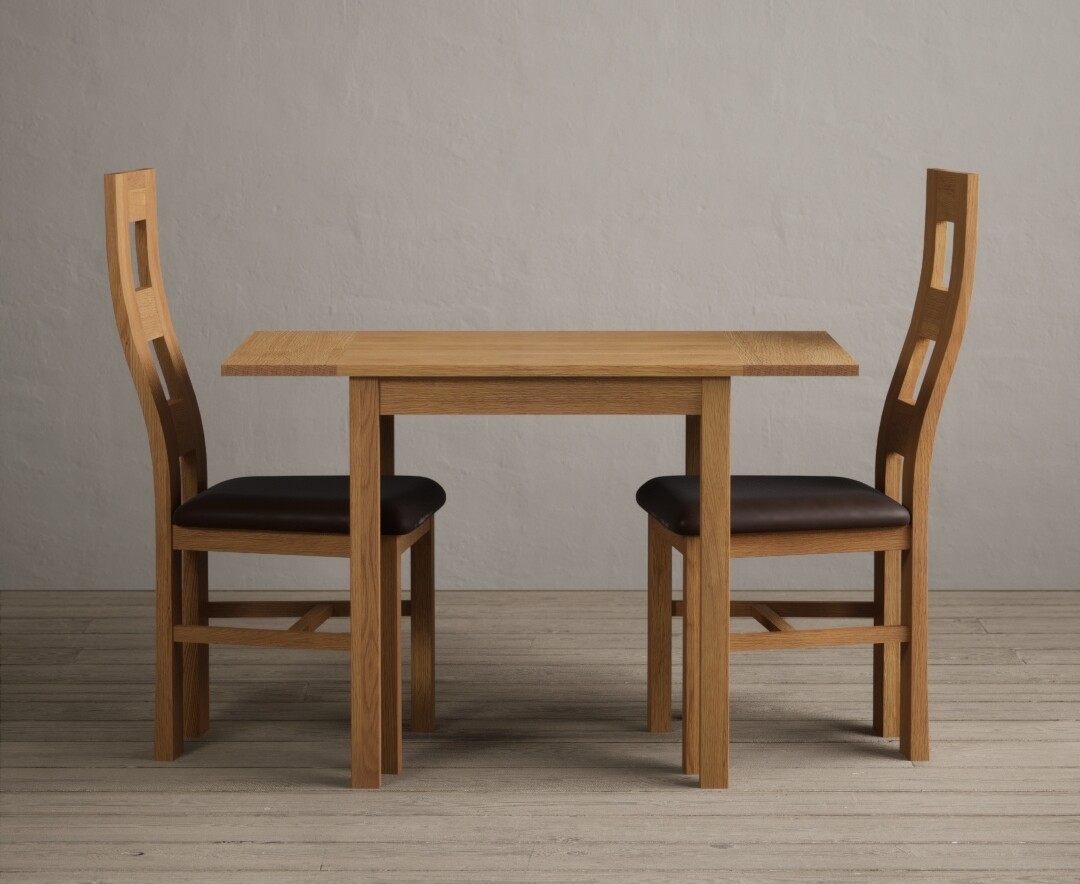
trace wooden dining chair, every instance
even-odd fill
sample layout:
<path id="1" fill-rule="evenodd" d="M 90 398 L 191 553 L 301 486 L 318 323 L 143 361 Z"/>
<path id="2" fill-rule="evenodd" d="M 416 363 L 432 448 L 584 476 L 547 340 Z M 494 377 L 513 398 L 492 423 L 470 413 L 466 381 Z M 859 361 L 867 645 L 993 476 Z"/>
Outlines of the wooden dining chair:
<path id="1" fill-rule="evenodd" d="M 182 754 L 184 737 L 200 737 L 209 727 L 209 644 L 226 644 L 264 647 L 349 650 L 349 633 L 316 632 L 327 619 L 349 615 L 349 601 L 209 601 L 207 552 L 226 552 L 349 557 L 349 476 L 251 476 L 231 479 L 208 487 L 205 442 L 200 412 L 170 316 L 160 267 L 154 169 L 144 169 L 105 176 L 106 251 L 116 324 L 147 427 L 153 472 L 156 551 L 156 655 L 155 758 L 169 761 Z M 434 514 L 446 501 L 444 490 L 430 478 L 394 475 L 392 417 L 382 419 L 381 544 L 382 606 L 411 617 L 411 726 L 414 731 L 434 730 Z M 382 667 L 383 771 L 396 774 L 401 766 L 401 619 L 395 616 L 382 625 Z M 210 625 L 211 618 L 298 618 L 286 630 Z M 401 599 L 401 556 L 411 547 L 411 599 Z"/>
<path id="2" fill-rule="evenodd" d="M 937 423 L 966 327 L 975 265 L 979 176 L 931 169 L 927 174 L 923 263 L 914 312 L 884 406 L 878 435 L 875 486 L 840 477 L 733 475 L 731 481 L 731 556 L 742 557 L 874 552 L 874 601 L 742 601 L 731 603 L 732 617 L 754 617 L 766 632 L 731 634 L 731 651 L 873 644 L 873 727 L 878 736 L 900 736 L 900 752 L 912 761 L 929 759 L 927 643 L 928 595 L 927 568 L 930 468 Z M 683 700 L 683 766 L 686 773 L 698 773 L 698 699 L 700 695 L 700 578 L 698 418 L 687 418 L 687 475 L 655 477 L 638 489 L 637 502 L 648 514 L 648 728 L 655 732 L 671 730 L 671 617 L 684 617 Z M 872 618 L 873 625 L 796 630 L 787 617 Z M 683 556 L 684 599 L 672 603 L 671 549 Z"/>

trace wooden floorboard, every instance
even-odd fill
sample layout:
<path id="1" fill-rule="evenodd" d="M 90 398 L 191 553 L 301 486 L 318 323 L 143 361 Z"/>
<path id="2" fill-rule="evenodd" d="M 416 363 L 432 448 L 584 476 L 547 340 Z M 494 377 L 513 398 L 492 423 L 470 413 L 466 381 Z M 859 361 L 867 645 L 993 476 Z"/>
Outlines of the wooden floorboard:
<path id="1" fill-rule="evenodd" d="M 702 793 L 680 770 L 678 701 L 672 734 L 645 732 L 644 593 L 441 593 L 437 601 L 437 732 L 405 736 L 405 771 L 376 792 L 353 792 L 348 784 L 348 669 L 344 654 L 225 648 L 212 649 L 211 731 L 175 763 L 152 761 L 153 604 L 148 592 L 0 592 L 0 875 L 5 881 L 222 882 L 541 882 L 699 882 L 733 879 L 751 884 L 822 881 L 1076 882 L 1080 868 L 1080 592 L 934 592 L 931 605 L 932 761 L 913 765 L 899 756 L 896 742 L 871 736 L 870 651 L 848 648 L 738 655 L 732 665 L 732 789 Z"/>

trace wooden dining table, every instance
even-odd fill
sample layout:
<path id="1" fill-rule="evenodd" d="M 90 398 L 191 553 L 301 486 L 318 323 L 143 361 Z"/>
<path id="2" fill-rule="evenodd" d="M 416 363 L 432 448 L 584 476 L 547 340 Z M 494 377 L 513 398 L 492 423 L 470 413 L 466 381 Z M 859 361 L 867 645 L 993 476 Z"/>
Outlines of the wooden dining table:
<path id="1" fill-rule="evenodd" d="M 858 375 L 858 363 L 824 331 L 255 331 L 221 365 L 224 376 L 311 376 L 348 378 L 350 503 L 350 640 L 351 776 L 353 787 L 379 788 L 383 771 L 399 769 L 399 758 L 388 764 L 388 733 L 400 735 L 401 722 L 383 721 L 380 640 L 383 618 L 398 617 L 398 611 L 380 610 L 380 475 L 393 470 L 393 415 L 680 415 L 686 418 L 686 470 L 701 475 L 700 787 L 723 788 L 728 786 L 730 571 L 730 406 L 732 377 Z"/>

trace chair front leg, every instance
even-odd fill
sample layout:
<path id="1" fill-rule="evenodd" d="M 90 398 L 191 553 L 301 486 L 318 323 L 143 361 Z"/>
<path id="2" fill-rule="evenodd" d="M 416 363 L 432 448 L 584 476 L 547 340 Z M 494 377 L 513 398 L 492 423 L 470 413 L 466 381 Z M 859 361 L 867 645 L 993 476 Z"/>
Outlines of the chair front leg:
<path id="1" fill-rule="evenodd" d="M 434 519 L 432 519 L 428 531 L 411 547 L 411 592 L 410 615 L 411 655 L 411 729 L 415 732 L 430 732 L 435 730 L 435 621 L 434 598 Z"/>
<path id="2" fill-rule="evenodd" d="M 192 738 L 203 736 L 209 726 L 209 644 L 184 643 L 183 651 L 184 736 Z M 181 553 L 182 567 L 182 620 L 185 625 L 208 625 L 208 556 L 207 552 L 185 551 Z"/>
<path id="3" fill-rule="evenodd" d="M 696 537 L 687 537 L 683 556 L 683 590 L 684 606 L 683 629 L 683 720 L 682 729 L 683 751 L 683 773 L 695 775 L 699 774 L 700 708 L 700 540 Z"/>
<path id="4" fill-rule="evenodd" d="M 873 645 L 873 729 L 878 736 L 890 738 L 899 736 L 900 727 L 900 650 L 898 642 Z M 901 577 L 900 550 L 893 550 L 874 553 L 874 624 L 879 625 L 898 625 L 901 621 Z"/>
<path id="5" fill-rule="evenodd" d="M 663 535 L 657 522 L 650 517 L 648 524 L 648 625 L 647 648 L 647 719 L 649 732 L 669 732 L 672 728 L 671 711 L 672 659 L 672 589 L 671 570 L 672 564 L 671 547 Z"/>

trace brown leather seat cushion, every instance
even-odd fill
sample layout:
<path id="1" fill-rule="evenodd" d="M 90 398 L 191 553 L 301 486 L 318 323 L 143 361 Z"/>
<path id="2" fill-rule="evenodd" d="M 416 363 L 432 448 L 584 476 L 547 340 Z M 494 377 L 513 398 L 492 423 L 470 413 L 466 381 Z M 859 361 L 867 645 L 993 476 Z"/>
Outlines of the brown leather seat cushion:
<path id="1" fill-rule="evenodd" d="M 878 490 L 852 479 L 824 476 L 789 476 L 733 475 L 731 482 L 731 509 L 732 533 L 778 532 L 857 528 L 878 528 L 903 526 L 910 524 L 910 514 L 907 509 Z M 636 495 L 638 504 L 668 529 L 680 535 L 699 535 L 700 489 L 698 476 L 659 476 L 643 484 Z"/>
<path id="2" fill-rule="evenodd" d="M 335 476 L 257 476 L 234 478 L 212 486 L 181 505 L 174 514 L 173 521 L 177 526 L 218 529 L 259 530 L 349 534 L 349 476 Z M 446 503 L 446 493 L 439 484 L 425 477 L 396 475 L 381 477 L 381 534 L 402 535 L 413 531 Z"/>

